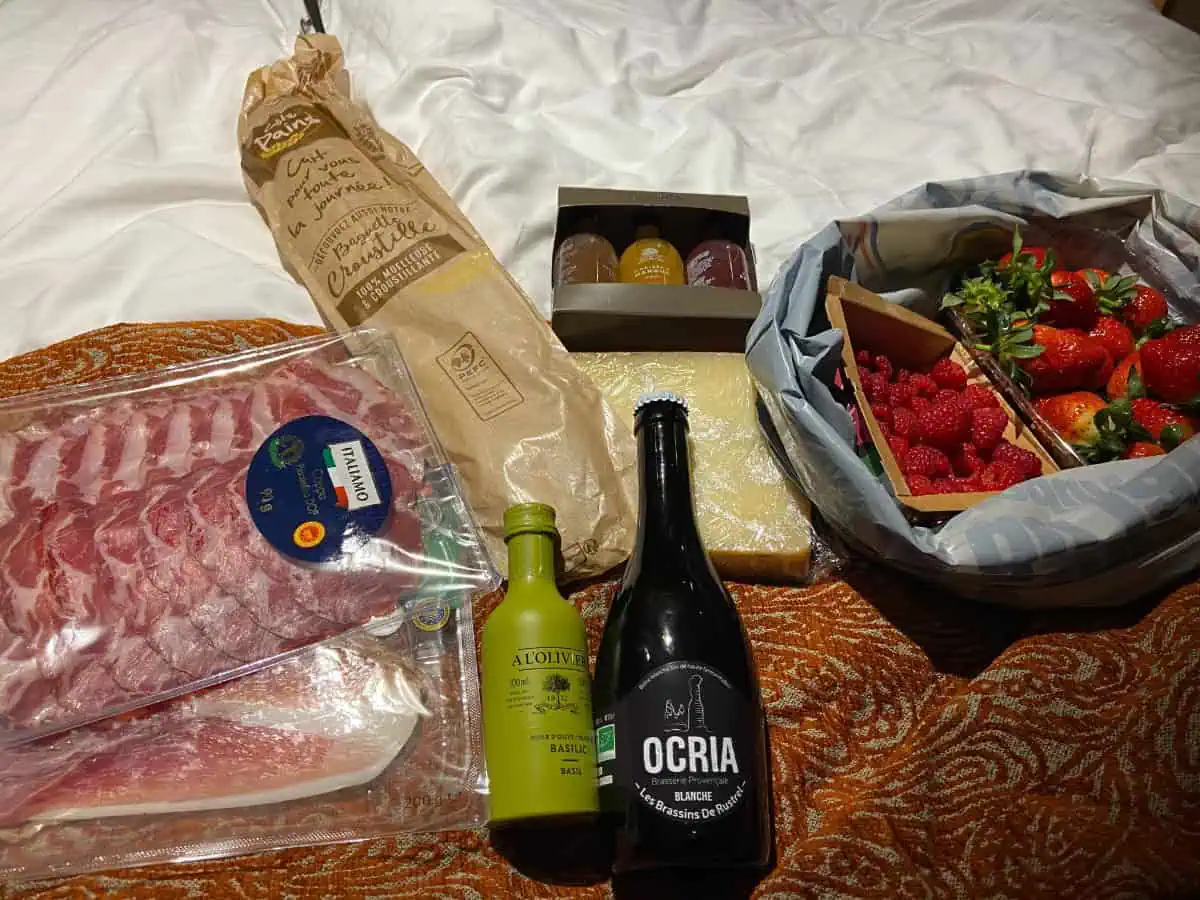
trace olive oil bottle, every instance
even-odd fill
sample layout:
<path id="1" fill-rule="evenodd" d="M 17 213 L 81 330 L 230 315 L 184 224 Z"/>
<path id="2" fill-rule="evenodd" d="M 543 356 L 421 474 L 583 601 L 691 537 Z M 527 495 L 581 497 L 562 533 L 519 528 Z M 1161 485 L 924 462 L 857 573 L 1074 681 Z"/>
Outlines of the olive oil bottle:
<path id="1" fill-rule="evenodd" d="M 553 507 L 530 503 L 510 507 L 504 514 L 509 580 L 507 595 L 488 618 L 482 632 L 482 682 L 485 752 L 489 774 L 490 820 L 493 828 L 533 821 L 544 824 L 597 816 L 598 799 L 586 632 L 580 613 L 558 591 L 555 582 L 556 527 Z"/>

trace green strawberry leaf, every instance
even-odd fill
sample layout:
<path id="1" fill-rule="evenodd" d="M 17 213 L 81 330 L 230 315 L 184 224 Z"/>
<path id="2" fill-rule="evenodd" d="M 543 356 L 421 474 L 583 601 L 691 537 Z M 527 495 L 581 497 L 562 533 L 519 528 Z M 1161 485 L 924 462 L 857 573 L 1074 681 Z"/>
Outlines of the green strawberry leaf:
<path id="1" fill-rule="evenodd" d="M 1008 355 L 1013 358 L 1018 359 L 1032 359 L 1042 354 L 1045 350 L 1044 346 L 1036 344 L 1016 345 L 1008 350 Z"/>
<path id="2" fill-rule="evenodd" d="M 1140 376 L 1136 366 L 1131 366 L 1128 374 L 1126 386 L 1126 396 L 1131 399 L 1138 399 L 1146 396 L 1146 392 L 1144 382 Z"/>

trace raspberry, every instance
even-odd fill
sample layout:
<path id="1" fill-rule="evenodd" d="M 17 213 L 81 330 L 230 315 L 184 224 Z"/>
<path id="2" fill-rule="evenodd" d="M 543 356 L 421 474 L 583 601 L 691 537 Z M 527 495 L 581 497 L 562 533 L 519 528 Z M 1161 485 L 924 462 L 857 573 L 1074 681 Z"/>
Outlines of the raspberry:
<path id="1" fill-rule="evenodd" d="M 908 452 L 901 460 L 901 468 L 906 476 L 915 475 L 924 475 L 931 478 L 935 478 L 948 476 L 952 471 L 949 460 L 944 453 L 935 448 L 922 445 L 911 446 Z"/>
<path id="2" fill-rule="evenodd" d="M 863 390 L 869 402 L 874 403 L 882 401 L 886 403 L 888 384 L 887 378 L 882 373 L 868 372 L 861 376 Z"/>
<path id="3" fill-rule="evenodd" d="M 958 402 L 961 396 L 958 391 L 947 389 L 940 389 L 933 399 L 935 403 L 954 402 Z"/>
<path id="4" fill-rule="evenodd" d="M 981 479 L 980 475 L 973 474 L 968 476 L 953 476 L 946 480 L 954 493 L 970 493 L 977 492 L 982 490 Z"/>
<path id="5" fill-rule="evenodd" d="M 909 370 L 905 368 L 900 368 L 896 373 L 895 378 L 895 382 L 900 383 L 908 383 L 911 379 L 913 373 Z"/>
<path id="6" fill-rule="evenodd" d="M 889 358 L 883 354 L 879 354 L 874 359 L 875 371 L 881 373 L 890 381 L 894 370 L 894 366 Z"/>
<path id="7" fill-rule="evenodd" d="M 966 410 L 955 401 L 936 403 L 930 408 L 918 414 L 918 422 L 923 442 L 931 446 L 949 452 L 956 450 L 967 439 L 971 425 L 971 419 Z"/>
<path id="8" fill-rule="evenodd" d="M 920 430 L 917 415 L 909 410 L 902 407 L 892 409 L 892 429 L 894 434 L 914 443 L 920 438 Z"/>
<path id="9" fill-rule="evenodd" d="M 994 450 L 1002 441 L 1009 422 L 1007 415 L 1002 409 L 994 408 L 976 408 L 971 411 L 972 420 L 970 430 L 971 440 L 980 451 L 987 452 Z"/>
<path id="10" fill-rule="evenodd" d="M 931 368 L 930 377 L 942 388 L 959 391 L 967 386 L 967 374 L 961 365 L 948 358 L 942 358 Z"/>
<path id="11" fill-rule="evenodd" d="M 888 385 L 888 401 L 892 407 L 911 407 L 912 400 L 915 395 L 912 385 L 908 382 L 898 381 Z"/>
<path id="12" fill-rule="evenodd" d="M 917 395 L 925 397 L 933 398 L 937 393 L 940 388 L 937 383 L 928 375 L 917 373 L 909 379 Z"/>
<path id="13" fill-rule="evenodd" d="M 946 494 L 955 493 L 954 479 L 952 477 L 948 478 L 937 478 L 932 480 L 932 493 L 937 494 Z"/>
<path id="14" fill-rule="evenodd" d="M 929 409 L 933 406 L 933 402 L 929 397 L 923 396 L 914 396 L 910 404 L 913 411 L 919 413 Z"/>
<path id="15" fill-rule="evenodd" d="M 956 474 L 966 477 L 979 473 L 985 467 L 985 462 L 979 455 L 975 445 L 968 441 L 962 445 L 958 452 L 953 456 L 952 463 Z"/>
<path id="16" fill-rule="evenodd" d="M 964 391 L 964 396 L 973 408 L 1000 408 L 1000 401 L 994 392 L 983 384 L 969 384 Z"/>
<path id="17" fill-rule="evenodd" d="M 1000 462 L 1011 466 L 1021 473 L 1024 479 L 1039 477 L 1042 473 L 1042 463 L 1038 456 L 1031 451 L 1017 447 L 1006 441 L 1002 441 L 995 449 L 992 456 L 993 462 Z"/>
<path id="18" fill-rule="evenodd" d="M 907 481 L 911 494 L 915 496 L 927 495 L 935 493 L 932 480 L 927 476 L 916 474 L 907 476 Z"/>
<path id="19" fill-rule="evenodd" d="M 855 359 L 858 366 L 864 369 L 869 368 L 871 363 L 871 354 L 865 350 L 858 350 L 855 354 Z"/>
<path id="20" fill-rule="evenodd" d="M 980 476 L 980 483 L 983 491 L 1002 491 L 1026 480 L 1024 473 L 1015 466 L 1007 462 L 994 460 L 985 467 Z"/>
<path id="21" fill-rule="evenodd" d="M 890 447 L 894 455 L 898 460 L 904 458 L 908 453 L 910 446 L 910 442 L 905 438 L 898 435 L 890 435 L 887 440 Z"/>
<path id="22" fill-rule="evenodd" d="M 886 424 L 890 424 L 892 420 L 892 410 L 887 403 L 871 403 L 871 409 L 876 419 L 881 425 Z"/>

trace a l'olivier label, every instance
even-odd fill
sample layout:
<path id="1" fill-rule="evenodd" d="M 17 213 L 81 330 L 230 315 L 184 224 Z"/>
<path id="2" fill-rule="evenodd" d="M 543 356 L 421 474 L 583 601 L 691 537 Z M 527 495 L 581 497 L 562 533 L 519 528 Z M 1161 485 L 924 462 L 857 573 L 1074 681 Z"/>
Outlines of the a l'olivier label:
<path id="1" fill-rule="evenodd" d="M 272 433 L 256 452 L 246 476 L 246 500 L 255 526 L 278 551 L 301 561 L 318 563 L 330 561 L 356 551 L 387 524 L 392 500 L 392 485 L 386 465 L 376 446 L 355 427 L 332 417 L 313 415 L 291 420 Z"/>
<path id="2" fill-rule="evenodd" d="M 586 653 L 570 648 L 552 646 L 520 647 L 511 656 L 505 702 L 507 713 L 531 717 L 540 724 L 530 733 L 531 751 L 552 758 L 559 774 L 591 779 L 594 775 L 588 659 Z"/>
<path id="3" fill-rule="evenodd" d="M 650 671 L 618 705 L 615 717 L 616 779 L 643 806 L 664 817 L 683 822 L 702 822 L 723 818 L 747 801 L 751 758 L 755 745 L 749 704 L 719 671 L 701 663 L 679 660 Z"/>

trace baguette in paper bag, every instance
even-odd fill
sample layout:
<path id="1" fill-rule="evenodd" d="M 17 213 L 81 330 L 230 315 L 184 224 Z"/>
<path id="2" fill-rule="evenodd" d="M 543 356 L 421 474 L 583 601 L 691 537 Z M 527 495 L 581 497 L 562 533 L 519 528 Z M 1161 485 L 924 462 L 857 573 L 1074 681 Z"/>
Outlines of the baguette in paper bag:
<path id="1" fill-rule="evenodd" d="M 556 507 L 567 577 L 592 577 L 622 562 L 631 552 L 635 526 L 636 452 L 630 432 L 575 363 L 454 202 L 408 147 L 381 129 L 366 110 L 352 102 L 341 47 L 334 37 L 318 34 L 298 37 L 293 56 L 251 73 L 237 124 L 244 180 L 250 196 L 270 226 L 285 267 L 306 286 L 324 319 L 339 332 L 364 323 L 391 330 L 413 375 L 442 444 L 457 467 L 495 565 L 506 568 L 501 514 L 513 502 L 539 501 Z"/>

